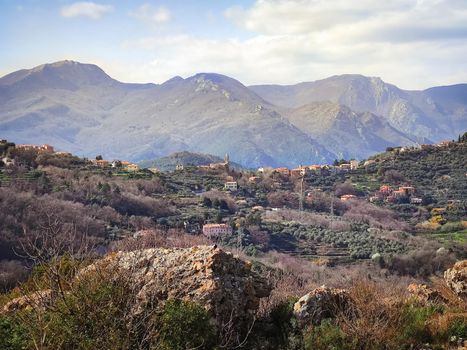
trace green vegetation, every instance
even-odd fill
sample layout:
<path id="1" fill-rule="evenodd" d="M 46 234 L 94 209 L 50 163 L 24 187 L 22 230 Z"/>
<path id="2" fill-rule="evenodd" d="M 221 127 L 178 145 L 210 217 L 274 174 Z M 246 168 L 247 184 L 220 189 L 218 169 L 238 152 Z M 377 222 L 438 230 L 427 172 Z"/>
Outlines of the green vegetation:
<path id="1" fill-rule="evenodd" d="M 200 348 L 208 350 L 214 348 L 216 336 L 214 330 L 209 322 L 209 318 L 206 312 L 202 307 L 190 302 L 181 302 L 176 300 L 172 300 L 167 302 L 164 307 L 163 312 L 160 318 L 159 342 L 155 348 L 163 350 L 183 350 L 189 348 Z"/>
<path id="2" fill-rule="evenodd" d="M 64 257 L 52 264 L 45 264 L 36 269 L 30 280 L 24 284 L 24 288 L 51 288 L 57 292 L 53 304 L 46 303 L 42 306 L 35 306 L 31 309 L 0 317 L 0 348 L 8 350 L 30 349 L 35 348 L 35 344 L 41 344 L 42 349 L 75 349 L 80 350 L 103 349 L 155 349 L 180 350 L 199 347 L 205 349 L 213 349 L 217 336 L 206 311 L 194 303 L 175 300 L 169 300 L 161 307 L 150 304 L 143 310 L 136 312 L 134 308 L 137 292 L 125 274 L 120 271 L 99 269 L 83 273 L 76 279 L 77 266 L 83 264 L 68 257 Z"/>
<path id="3" fill-rule="evenodd" d="M 12 317 L 4 316 L 0 316 L 0 349 L 5 350 L 20 350 L 27 349 L 28 339 L 27 333 L 24 325 L 19 322 Z"/>

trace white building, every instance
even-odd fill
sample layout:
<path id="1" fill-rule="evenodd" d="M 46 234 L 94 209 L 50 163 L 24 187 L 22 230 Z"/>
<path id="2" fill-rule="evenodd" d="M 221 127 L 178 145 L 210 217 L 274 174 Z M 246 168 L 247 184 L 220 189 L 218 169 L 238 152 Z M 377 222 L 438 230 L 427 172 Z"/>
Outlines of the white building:
<path id="1" fill-rule="evenodd" d="M 351 160 L 350 163 L 350 169 L 352 170 L 356 170 L 358 168 L 359 162 L 358 160 Z"/>
<path id="2" fill-rule="evenodd" d="M 238 189 L 238 185 L 236 181 L 229 181 L 224 184 L 224 189 L 232 191 L 236 191 Z"/>
<path id="3" fill-rule="evenodd" d="M 232 228 L 226 224 L 207 224 L 203 226 L 203 234 L 208 237 L 210 238 L 214 238 L 218 237 L 222 235 L 228 235 L 232 234 Z"/>

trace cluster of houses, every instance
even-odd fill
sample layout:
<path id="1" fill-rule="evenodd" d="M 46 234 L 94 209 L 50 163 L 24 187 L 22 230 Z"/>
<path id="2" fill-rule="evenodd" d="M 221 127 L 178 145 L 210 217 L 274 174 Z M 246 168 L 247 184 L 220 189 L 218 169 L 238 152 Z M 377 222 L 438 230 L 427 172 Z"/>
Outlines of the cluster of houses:
<path id="1" fill-rule="evenodd" d="M 229 155 L 226 153 L 224 157 L 224 161 L 222 162 L 215 163 L 211 163 L 208 165 L 202 165 L 198 166 L 199 169 L 204 170 L 214 170 L 212 169 L 219 170 L 229 170 L 230 162 Z"/>
<path id="2" fill-rule="evenodd" d="M 408 200 L 412 204 L 422 204 L 422 198 L 416 197 L 415 194 L 416 192 L 414 186 L 401 186 L 397 189 L 394 189 L 387 185 L 382 185 L 378 191 L 374 195 L 369 198 L 370 202 L 381 202 L 386 201 L 384 202 L 394 203 L 398 202 L 402 200 Z"/>
<path id="3" fill-rule="evenodd" d="M 20 149 L 28 151 L 30 150 L 37 151 L 40 153 L 47 153 L 51 154 L 55 153 L 54 151 L 54 147 L 50 145 L 46 144 L 41 145 L 27 144 L 19 144 L 15 146 L 18 149 Z"/>
<path id="4" fill-rule="evenodd" d="M 440 148 L 447 147 L 455 143 L 455 141 L 451 140 L 443 140 L 436 144 L 418 144 L 415 146 L 410 146 L 400 147 L 388 148 L 391 150 L 397 151 L 401 153 L 410 152 L 408 151 L 426 150 L 436 148 Z"/>
<path id="5" fill-rule="evenodd" d="M 344 172 L 351 170 L 356 170 L 359 165 L 359 161 L 355 160 L 351 160 L 349 163 L 345 163 L 338 165 L 318 165 L 300 166 L 296 168 L 290 169 L 286 167 L 279 167 L 272 170 L 277 173 L 285 176 L 296 177 L 300 177 L 305 176 L 309 174 L 313 174 L 318 175 L 326 172 L 332 174 L 336 174 Z M 258 170 L 259 174 L 264 172 L 264 168 L 259 168 Z"/>
<path id="6" fill-rule="evenodd" d="M 139 170 L 139 166 L 137 164 L 126 161 L 115 160 L 111 162 L 107 160 L 101 159 L 96 159 L 92 160 L 93 165 L 100 168 L 106 168 L 121 169 L 127 171 L 137 171 Z"/>
<path id="7" fill-rule="evenodd" d="M 16 144 L 8 142 L 6 139 L 0 139 L 0 145 L 5 146 L 24 151 L 33 151 L 39 154 L 50 154 L 56 156 L 72 156 L 72 154 L 68 152 L 55 151 L 54 147 L 48 144 L 37 145 L 33 144 Z M 10 158 L 6 155 L 0 159 L 4 164 L 8 166 L 15 164 L 14 159 Z"/>
<path id="8" fill-rule="evenodd" d="M 37 151 L 38 153 L 47 154 L 53 154 L 59 156 L 72 156 L 71 152 L 55 151 L 54 147 L 48 144 L 37 145 L 31 144 L 17 144 L 19 145 L 15 145 L 15 148 L 27 151 Z"/>
<path id="9" fill-rule="evenodd" d="M 111 162 L 100 158 L 98 158 L 91 161 L 94 166 L 100 168 L 110 168 L 121 169 L 127 171 L 138 171 L 139 167 L 137 164 L 126 161 L 115 160 Z M 54 147 L 48 144 L 37 145 L 33 144 L 19 144 L 14 146 L 17 149 L 28 151 L 35 151 L 42 154 L 52 154 L 58 156 L 71 156 L 73 155 L 69 152 L 55 151 Z M 0 143 L 7 143 L 7 140 L 0 140 Z"/>

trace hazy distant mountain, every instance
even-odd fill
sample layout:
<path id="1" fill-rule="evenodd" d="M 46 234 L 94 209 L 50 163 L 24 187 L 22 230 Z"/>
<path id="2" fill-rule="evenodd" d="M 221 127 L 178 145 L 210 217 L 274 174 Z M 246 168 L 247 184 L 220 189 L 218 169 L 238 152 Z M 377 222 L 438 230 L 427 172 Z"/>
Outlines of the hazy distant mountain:
<path id="1" fill-rule="evenodd" d="M 332 152 L 345 159 L 355 158 L 359 159 L 367 157 L 384 149 L 389 146 L 408 145 L 415 145 L 416 143 L 414 139 L 392 127 L 384 118 L 369 112 L 355 112 L 346 106 L 331 102 L 315 102 L 295 109 L 291 109 L 283 112 L 295 126 L 307 133 L 323 145 Z"/>
<path id="2" fill-rule="evenodd" d="M 64 61 L 40 66 L 30 70 L 22 70 L 8 75 L 0 79 L 0 134 L 18 143 L 49 143 L 63 149 L 90 156 L 106 151 L 93 149 L 81 135 L 92 129 L 96 129 L 94 142 L 100 142 L 104 144 L 108 141 L 101 138 L 98 128 L 102 126 L 102 121 L 112 116 L 111 110 L 130 94 L 140 92 L 146 89 L 154 89 L 154 85 L 123 84 L 111 78 L 96 66 L 69 61 Z"/>
<path id="3" fill-rule="evenodd" d="M 276 112 L 273 107 L 236 80 L 217 74 L 199 74 L 186 79 L 176 77 L 160 85 L 123 84 L 112 79 L 96 66 L 65 61 L 13 73 L 0 79 L 1 104 L 0 109 L 0 126 L 1 136 L 19 142 L 47 142 L 61 148 L 89 156 L 100 154 L 108 158 L 127 158 L 132 160 L 153 159 L 176 151 L 189 150 L 222 156 L 228 151 L 232 160 L 247 166 L 270 165 L 274 166 L 284 164 L 291 166 L 306 162 L 323 162 L 332 160 L 335 156 Z"/>
<path id="4" fill-rule="evenodd" d="M 90 157 L 100 154 L 107 158 L 126 159 L 136 161 L 159 158 L 178 151 L 200 152 L 220 156 L 229 153 L 232 160 L 250 168 L 262 165 L 278 166 L 328 162 L 340 156 L 361 158 L 392 145 L 455 137 L 467 128 L 466 85 L 434 88 L 423 91 L 404 91 L 377 78 L 349 75 L 335 77 L 311 83 L 304 83 L 291 86 L 256 86 L 248 88 L 234 79 L 217 74 L 198 74 L 186 79 L 175 77 L 162 84 L 125 84 L 113 79 L 97 66 L 69 61 L 62 61 L 12 73 L 0 79 L 0 136 L 21 143 L 50 143 L 58 148 Z"/>
<path id="5" fill-rule="evenodd" d="M 275 85 L 259 85 L 249 87 L 267 101 L 273 101 L 276 105 L 297 108 L 313 102 L 330 101 L 344 105 L 357 112 L 369 112 L 382 116 L 395 128 L 407 134 L 436 141 L 447 138 L 452 139 L 467 128 L 467 84 L 433 88 L 422 91 L 406 91 L 385 82 L 378 78 L 355 75 L 340 75 L 317 81 L 285 86 Z"/>
<path id="6" fill-rule="evenodd" d="M 216 156 L 208 154 L 199 153 L 184 151 L 180 152 L 177 152 L 164 157 L 159 158 L 154 160 L 148 160 L 140 162 L 140 166 L 146 168 L 151 167 L 155 167 L 162 171 L 171 171 L 175 169 L 178 164 L 186 166 L 190 166 L 208 165 L 212 163 L 220 163 L 224 161 L 223 158 Z M 230 167 L 239 170 L 243 167 L 239 164 L 230 162 Z"/>

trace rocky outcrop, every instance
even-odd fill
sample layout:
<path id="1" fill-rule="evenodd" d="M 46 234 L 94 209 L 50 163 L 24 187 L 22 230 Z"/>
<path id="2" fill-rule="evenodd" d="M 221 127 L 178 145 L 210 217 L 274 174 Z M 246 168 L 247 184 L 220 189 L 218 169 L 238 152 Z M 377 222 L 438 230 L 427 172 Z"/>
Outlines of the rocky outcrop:
<path id="1" fill-rule="evenodd" d="M 463 260 L 458 262 L 451 268 L 444 272 L 444 278 L 449 288 L 455 292 L 458 296 L 463 298 L 467 298 L 467 260 Z"/>
<path id="2" fill-rule="evenodd" d="M 317 288 L 299 299 L 294 305 L 294 314 L 301 324 L 312 324 L 316 325 L 326 318 L 333 318 L 341 313 L 345 313 L 347 315 L 354 313 L 355 310 L 353 302 L 349 294 L 346 290 L 327 287 L 324 286 Z"/>
<path id="3" fill-rule="evenodd" d="M 53 292 L 49 289 L 45 289 L 47 290 L 42 290 L 34 292 L 30 294 L 15 298 L 5 304 L 3 308 L 3 313 L 10 313 L 21 310 L 30 310 L 34 308 L 44 306 L 52 301 L 53 297 Z"/>
<path id="4" fill-rule="evenodd" d="M 445 298 L 441 295 L 439 291 L 433 289 L 424 284 L 420 284 L 412 283 L 407 287 L 408 293 L 409 291 L 410 296 L 423 305 L 431 303 L 444 303 L 446 302 Z"/>
<path id="5" fill-rule="evenodd" d="M 179 248 L 167 249 L 159 248 L 115 253 L 91 265 L 79 273 L 78 277 L 104 266 L 113 270 L 119 269 L 124 271 L 133 280 L 137 297 L 137 302 L 134 309 L 136 314 L 147 305 L 156 305 L 168 299 L 176 299 L 195 302 L 203 306 L 209 313 L 219 326 L 223 327 L 227 324 L 232 324 L 241 328 L 251 325 L 255 313 L 259 305 L 259 299 L 268 296 L 271 289 L 265 280 L 251 270 L 251 264 L 236 257 L 230 253 L 211 246 L 196 246 L 191 248 Z"/>

